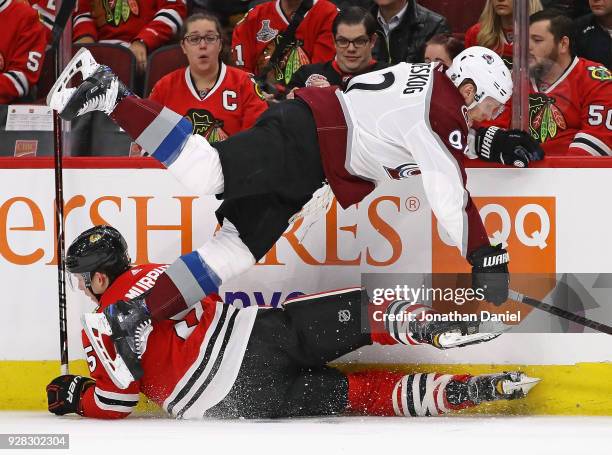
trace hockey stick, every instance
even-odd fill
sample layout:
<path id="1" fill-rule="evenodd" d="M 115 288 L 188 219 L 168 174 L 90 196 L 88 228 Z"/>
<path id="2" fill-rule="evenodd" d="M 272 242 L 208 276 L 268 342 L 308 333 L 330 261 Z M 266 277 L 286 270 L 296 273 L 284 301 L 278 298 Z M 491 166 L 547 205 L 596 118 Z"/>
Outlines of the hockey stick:
<path id="1" fill-rule="evenodd" d="M 66 304 L 65 255 L 63 182 L 63 164 L 62 159 L 63 155 L 62 132 L 61 121 L 58 114 L 55 110 L 53 116 L 54 140 L 55 200 L 55 217 L 56 247 L 58 263 L 58 293 L 59 315 L 60 357 L 60 371 L 62 375 L 68 374 L 69 370 L 68 361 L 67 308 Z M 60 77 L 60 61 L 59 44 L 65 27 L 77 0 L 62 0 L 52 31 L 52 41 L 51 46 L 54 51 L 54 78 Z"/>
<path id="2" fill-rule="evenodd" d="M 509 290 L 509 298 L 517 302 L 527 304 L 531 306 L 554 315 L 596 330 L 596 331 L 612 335 L 612 327 L 607 325 L 584 317 L 560 308 L 555 306 L 550 305 L 522 294 L 513 290 Z"/>

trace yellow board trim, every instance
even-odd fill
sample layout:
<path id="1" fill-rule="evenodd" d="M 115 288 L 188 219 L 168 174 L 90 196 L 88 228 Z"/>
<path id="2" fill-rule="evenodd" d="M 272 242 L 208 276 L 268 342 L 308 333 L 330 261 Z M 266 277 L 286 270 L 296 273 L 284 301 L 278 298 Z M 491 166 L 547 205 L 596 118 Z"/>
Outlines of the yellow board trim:
<path id="1" fill-rule="evenodd" d="M 348 372 L 369 369 L 381 369 L 398 371 L 407 373 L 426 372 L 435 372 L 449 374 L 483 374 L 504 371 L 522 371 L 530 376 L 541 378 L 542 382 L 533 389 L 526 399 L 509 402 L 487 403 L 461 412 L 461 414 L 522 415 L 573 415 L 612 416 L 612 363 L 579 363 L 574 365 L 511 365 L 439 364 L 405 365 L 368 364 L 336 365 L 341 369 Z M 43 410 L 47 408 L 45 387 L 55 377 L 59 375 L 59 361 L 0 361 L 0 410 Z M 70 373 L 75 374 L 88 375 L 87 363 L 82 360 L 70 362 Z M 159 408 L 144 398 L 139 405 L 138 411 L 146 413 L 160 413 Z"/>

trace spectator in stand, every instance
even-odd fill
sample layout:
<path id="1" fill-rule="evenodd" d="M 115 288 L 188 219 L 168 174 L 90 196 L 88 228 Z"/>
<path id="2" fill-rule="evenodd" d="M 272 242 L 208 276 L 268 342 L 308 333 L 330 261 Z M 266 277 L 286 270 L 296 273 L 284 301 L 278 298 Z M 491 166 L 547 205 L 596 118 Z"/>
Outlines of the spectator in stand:
<path id="1" fill-rule="evenodd" d="M 333 59 L 323 63 L 318 63 L 302 66 L 293 76 L 287 88 L 290 92 L 287 98 L 293 98 L 293 91 L 298 88 L 311 86 L 320 87 L 326 87 L 332 85 L 336 85 L 344 88 L 350 79 L 354 76 L 387 67 L 385 63 L 378 62 L 372 58 L 372 50 L 376 40 L 376 21 L 368 11 L 358 6 L 353 6 L 340 11 L 336 17 L 332 26 L 336 50 L 336 54 Z"/>
<path id="2" fill-rule="evenodd" d="M 32 86 L 38 81 L 44 60 L 47 37 L 43 26 L 39 20 L 37 12 L 26 2 L 22 2 L 18 0 L 0 0 L 0 49 L 0 104 L 7 104 L 28 95 Z"/>
<path id="3" fill-rule="evenodd" d="M 78 0 L 77 7 L 73 17 L 73 40 L 77 43 L 86 43 L 101 42 L 121 44 L 128 46 L 135 56 L 138 70 L 143 73 L 146 68 L 147 56 L 150 52 L 167 43 L 179 32 L 187 12 L 185 0 L 148 0 L 140 2 L 136 0 Z"/>
<path id="4" fill-rule="evenodd" d="M 589 13 L 590 11 L 588 4 L 589 0 L 541 0 L 542 5 L 544 9 L 554 8 L 558 10 L 569 17 L 574 18 L 574 19 Z"/>
<path id="5" fill-rule="evenodd" d="M 378 22 L 377 32 L 379 36 L 374 49 L 373 54 L 376 59 L 391 64 L 396 64 L 400 62 L 423 62 L 423 56 L 424 44 L 435 35 L 441 33 L 449 33 L 450 31 L 446 18 L 420 5 L 414 0 L 374 0 L 375 4 L 371 11 Z"/>
<path id="6" fill-rule="evenodd" d="M 181 46 L 189 62 L 187 68 L 177 70 L 160 79 L 153 88 L 150 98 L 183 115 L 191 121 L 194 134 L 200 134 L 210 142 L 217 142 L 252 126 L 267 106 L 261 93 L 249 74 L 239 69 L 227 66 L 220 58 L 223 42 L 221 38 L 221 25 L 217 17 L 209 14 L 197 13 L 186 19 L 182 35 Z"/>
<path id="7" fill-rule="evenodd" d="M 445 33 L 436 35 L 427 42 L 425 46 L 424 57 L 424 61 L 428 63 L 433 62 L 441 62 L 448 67 L 450 67 L 454 58 L 461 52 L 464 50 L 464 44 L 458 39 L 451 34 Z"/>
<path id="8" fill-rule="evenodd" d="M 487 0 L 478 22 L 467 30 L 465 38 L 465 47 L 480 46 L 486 47 L 493 50 L 501 56 L 509 67 L 511 67 L 513 55 L 513 0 Z M 529 14 L 532 14 L 543 9 L 540 0 L 529 0 Z"/>
<path id="9" fill-rule="evenodd" d="M 546 154 L 550 156 L 581 155 L 612 156 L 612 72 L 599 63 L 573 56 L 571 41 L 573 23 L 571 19 L 554 10 L 543 10 L 530 17 L 529 71 L 531 78 L 531 93 L 529 97 L 529 132 L 534 139 L 541 143 Z M 503 114 L 495 122 L 496 126 L 509 127 L 511 110 L 507 107 Z"/>
<path id="10" fill-rule="evenodd" d="M 334 42 L 332 32 L 332 24 L 337 12 L 335 5 L 327 0 L 304 0 L 305 5 L 312 5 L 299 24 L 294 34 L 280 56 L 271 63 L 273 67 L 270 71 L 266 71 L 276 48 L 298 9 L 303 2 L 299 0 L 275 0 L 261 4 L 250 10 L 234 29 L 232 40 L 232 58 L 235 65 L 267 81 L 270 88 L 283 92 L 293 75 L 301 66 L 312 63 L 321 63 L 331 60 L 335 54 Z"/>
<path id="11" fill-rule="evenodd" d="M 595 61 L 604 65 L 609 69 L 612 68 L 612 0 L 589 0 L 590 7 L 592 12 L 576 20 L 576 24 L 575 49 L 578 56 Z"/>
<path id="12" fill-rule="evenodd" d="M 55 20 L 55 1 L 43 0 L 29 0 L 30 5 L 38 12 L 39 18 L 45 29 L 47 37 L 47 42 L 50 43 L 52 38 L 52 30 Z"/>

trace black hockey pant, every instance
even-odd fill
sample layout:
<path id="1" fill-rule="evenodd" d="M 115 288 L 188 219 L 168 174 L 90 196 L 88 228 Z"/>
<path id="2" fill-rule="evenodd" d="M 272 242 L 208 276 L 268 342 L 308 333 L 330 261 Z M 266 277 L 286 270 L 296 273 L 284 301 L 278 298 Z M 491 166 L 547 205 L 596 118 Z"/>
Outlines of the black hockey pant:
<path id="1" fill-rule="evenodd" d="M 283 309 L 266 309 L 259 311 L 237 380 L 227 397 L 207 412 L 207 416 L 231 418 L 239 417 L 254 418 L 264 418 L 329 415 L 344 412 L 348 403 L 348 381 L 344 373 L 326 365 L 332 360 L 371 343 L 367 320 L 362 322 L 362 297 L 367 303 L 367 296 L 358 290 L 321 294 L 286 304 Z"/>

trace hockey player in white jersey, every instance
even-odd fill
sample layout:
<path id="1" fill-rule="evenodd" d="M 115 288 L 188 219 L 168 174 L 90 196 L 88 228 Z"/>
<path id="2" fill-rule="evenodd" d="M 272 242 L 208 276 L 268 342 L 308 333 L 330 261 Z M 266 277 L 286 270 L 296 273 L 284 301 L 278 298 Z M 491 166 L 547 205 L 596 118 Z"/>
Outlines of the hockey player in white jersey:
<path id="1" fill-rule="evenodd" d="M 464 154 L 473 153 L 485 159 L 524 167 L 543 154 L 528 134 L 516 131 L 499 131 L 491 138 L 480 132 L 468 134 L 470 123 L 495 117 L 512 94 L 511 76 L 499 56 L 486 48 L 475 47 L 458 54 L 449 70 L 440 64 L 402 64 L 353 78 L 344 93 L 336 88 L 304 88 L 295 92 L 296 99 L 280 103 L 265 111 L 252 128 L 212 146 L 199 136 L 193 136 L 189 121 L 153 101 L 140 99 L 129 92 L 108 67 L 98 65 L 85 48 L 75 55 L 50 92 L 47 101 L 66 120 L 96 109 L 108 113 L 132 138 L 195 193 L 216 195 L 224 200 L 216 214 L 222 229 L 199 249 L 177 259 L 160 278 L 147 296 L 107 307 L 96 328 L 111 333 L 118 352 L 135 378 L 142 374 L 138 360 L 147 344 L 139 327 L 184 311 L 207 295 L 216 292 L 221 283 L 244 272 L 265 255 L 300 211 L 308 210 L 313 195 L 326 181 L 343 209 L 359 202 L 383 180 L 408 178 L 417 167 L 422 176 L 426 195 L 437 219 L 472 266 L 474 287 L 482 289 L 486 300 L 501 305 L 508 297 L 508 254 L 500 245 L 492 246 L 466 187 L 466 177 L 461 161 Z M 71 78 L 80 71 L 84 80 L 76 89 L 67 87 Z"/>
<path id="2" fill-rule="evenodd" d="M 328 415 L 345 413 L 390 416 L 434 416 L 496 400 L 523 398 L 538 381 L 517 371 L 481 375 L 424 373 L 408 374 L 382 369 L 345 373 L 326 364 L 338 357 L 366 345 L 408 343 L 406 350 L 417 349 L 419 344 L 438 345 L 438 337 L 449 333 L 450 324 L 416 319 L 408 324 L 391 323 L 378 326 L 362 312 L 372 309 L 365 294 L 358 287 L 299 297 L 288 302 L 282 308 L 262 309 L 251 307 L 240 309 L 224 304 L 218 295 L 210 294 L 191 310 L 173 318 L 155 322 L 142 360 L 143 376 L 138 380 L 118 385 L 104 367 L 115 354 L 109 342 L 110 357 L 101 356 L 90 339 L 103 343 L 108 340 L 100 333 L 81 334 L 91 377 L 68 375 L 56 377 L 47 387 L 49 411 L 55 414 L 77 413 L 85 417 L 113 419 L 126 417 L 135 409 L 141 392 L 175 418 L 193 419 L 207 416 L 261 418 Z M 131 266 L 126 242 L 117 230 L 109 226 L 96 226 L 80 234 L 67 249 L 66 265 L 80 289 L 97 302 L 97 315 L 118 299 L 140 292 L 138 284 L 155 282 L 167 266 L 159 264 Z M 458 346 L 491 340 L 499 334 L 477 332 L 493 328 L 490 324 L 457 323 L 451 331 Z M 432 312 L 419 305 L 397 301 L 375 307 L 388 314 Z M 462 335 L 458 329 L 468 329 L 473 333 Z"/>

